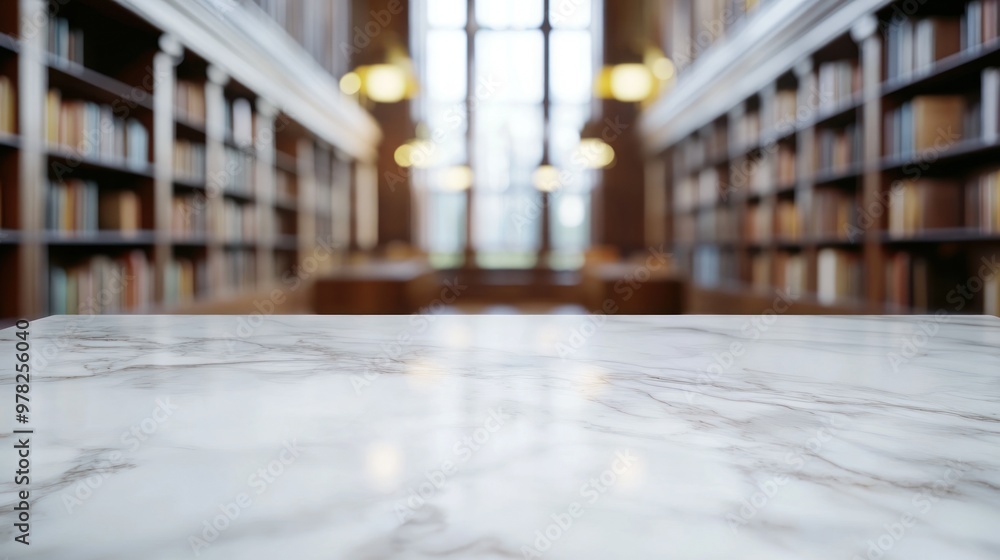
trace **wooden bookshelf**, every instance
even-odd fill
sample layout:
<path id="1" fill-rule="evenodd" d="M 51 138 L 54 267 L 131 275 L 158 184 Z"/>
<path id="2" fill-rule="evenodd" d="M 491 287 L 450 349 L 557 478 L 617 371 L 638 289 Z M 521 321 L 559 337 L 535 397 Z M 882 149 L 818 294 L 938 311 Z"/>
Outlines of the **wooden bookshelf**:
<path id="1" fill-rule="evenodd" d="M 802 309 L 834 313 L 951 312 L 1000 314 L 1000 278 L 980 275 L 982 261 L 1000 253 L 1000 189 L 997 178 L 1000 144 L 1000 5 L 994 0 L 953 2 L 929 0 L 916 7 L 898 1 L 776 0 L 762 5 L 718 36 L 713 45 L 681 68 L 676 87 L 646 109 L 640 124 L 650 156 L 667 167 L 667 210 L 672 226 L 667 234 L 679 264 L 694 283 L 695 311 L 762 311 L 776 288 L 802 293 Z M 671 2 L 674 32 L 693 0 Z M 972 286 L 971 297 L 955 296 L 959 284 Z"/>
<path id="2" fill-rule="evenodd" d="M 317 247 L 334 247 L 338 253 L 316 267 L 334 267 L 357 234 L 349 224 L 376 218 L 352 216 L 353 175 L 341 173 L 340 166 L 372 165 L 380 133 L 373 119 L 353 101 L 339 94 L 335 78 L 313 64 L 311 53 L 286 37 L 280 27 L 267 23 L 256 4 L 234 5 L 230 11 L 181 1 L 77 0 L 72 3 L 18 0 L 0 7 L 0 265 L 5 273 L 0 281 L 0 317 L 37 317 L 53 313 L 158 312 L 224 308 L 227 301 L 247 301 L 285 285 L 304 266 Z"/>

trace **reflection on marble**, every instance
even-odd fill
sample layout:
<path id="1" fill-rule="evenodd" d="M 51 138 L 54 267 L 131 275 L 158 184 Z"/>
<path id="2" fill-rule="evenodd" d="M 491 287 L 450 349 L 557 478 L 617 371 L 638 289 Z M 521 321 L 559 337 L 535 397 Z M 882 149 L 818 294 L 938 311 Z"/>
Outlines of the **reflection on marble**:
<path id="1" fill-rule="evenodd" d="M 50 318 L 33 323 L 31 546 L 14 543 L 13 377 L 9 365 L 1 371 L 0 557 L 49 559 L 496 558 L 845 559 L 1000 559 L 1000 320 L 974 317 L 931 319 L 779 317 L 769 324 L 742 317 L 468 317 L 142 317 Z M 12 364 L 14 330 L 0 331 L 0 360 Z"/>

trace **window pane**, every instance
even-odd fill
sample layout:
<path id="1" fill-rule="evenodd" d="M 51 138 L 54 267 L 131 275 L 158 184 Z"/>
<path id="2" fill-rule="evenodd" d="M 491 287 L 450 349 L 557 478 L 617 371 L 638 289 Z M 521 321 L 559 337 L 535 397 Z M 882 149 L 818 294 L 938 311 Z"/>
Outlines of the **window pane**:
<path id="1" fill-rule="evenodd" d="M 428 195 L 430 200 L 428 222 L 428 241 L 431 251 L 444 253 L 461 251 L 464 247 L 465 239 L 465 221 L 466 199 L 464 193 L 445 193 L 430 191 Z"/>
<path id="2" fill-rule="evenodd" d="M 542 160 L 544 135 L 544 116 L 541 106 L 532 105 L 522 106 L 503 104 L 484 104 L 477 108 L 474 146 L 476 179 L 475 188 L 498 192 L 510 189 L 529 191 L 532 187 L 531 176 Z"/>
<path id="3" fill-rule="evenodd" d="M 514 253 L 536 251 L 539 242 L 541 207 L 539 192 L 531 190 L 519 193 L 491 194 L 476 194 L 474 201 L 473 225 L 474 229 L 474 243 L 477 250 Z"/>
<path id="4" fill-rule="evenodd" d="M 539 103 L 543 100 L 544 68 L 543 58 L 544 48 L 543 35 L 538 31 L 496 32 L 483 31 L 476 35 L 476 71 L 477 83 L 489 82 L 497 84 L 497 91 L 488 99 L 500 101 L 533 102 Z"/>
<path id="5" fill-rule="evenodd" d="M 477 0 L 475 5 L 476 13 L 476 19 L 480 25 L 496 29 L 511 28 L 537 28 L 541 26 L 543 18 L 543 0 Z"/>
<path id="6" fill-rule="evenodd" d="M 427 43 L 427 78 L 424 83 L 429 98 L 435 101 L 459 101 L 465 99 L 467 86 L 467 44 L 465 31 L 437 30 L 428 32 Z"/>
<path id="7" fill-rule="evenodd" d="M 589 194 L 577 194 L 561 193 L 555 196 L 551 207 L 550 222 L 552 229 L 552 247 L 557 251 L 580 251 L 585 250 L 589 243 L 590 218 L 589 201 Z"/>
<path id="8" fill-rule="evenodd" d="M 590 0 L 550 0 L 550 22 L 554 28 L 580 28 L 589 26 L 591 22 L 591 14 L 592 6 Z"/>
<path id="9" fill-rule="evenodd" d="M 428 4 L 428 23 L 433 27 L 465 27 L 467 16 L 467 0 L 427 0 Z"/>
<path id="10" fill-rule="evenodd" d="M 428 108 L 426 120 L 429 137 L 433 144 L 430 160 L 434 165 L 454 165 L 467 163 L 467 117 L 464 104 L 457 102 L 453 103 L 433 103 Z"/>
<path id="11" fill-rule="evenodd" d="M 591 35 L 585 31 L 552 31 L 551 38 L 550 66 L 551 70 L 551 93 L 553 102 L 585 102 L 591 98 L 593 77 L 592 71 Z"/>

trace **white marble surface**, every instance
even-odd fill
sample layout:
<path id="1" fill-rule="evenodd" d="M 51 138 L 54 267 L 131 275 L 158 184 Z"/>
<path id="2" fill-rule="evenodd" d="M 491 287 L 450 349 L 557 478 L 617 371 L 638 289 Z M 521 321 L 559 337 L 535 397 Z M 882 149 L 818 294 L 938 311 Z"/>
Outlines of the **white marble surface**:
<path id="1" fill-rule="evenodd" d="M 1000 559 L 1000 320 L 985 318 L 871 318 L 759 317 L 499 317 L 283 317 L 143 317 L 53 318 L 33 322 L 31 546 L 14 543 L 13 330 L 0 332 L 2 450 L 0 454 L 0 558 L 71 559 L 459 558 L 674 559 Z M 205 530 L 214 520 L 223 531 Z"/>

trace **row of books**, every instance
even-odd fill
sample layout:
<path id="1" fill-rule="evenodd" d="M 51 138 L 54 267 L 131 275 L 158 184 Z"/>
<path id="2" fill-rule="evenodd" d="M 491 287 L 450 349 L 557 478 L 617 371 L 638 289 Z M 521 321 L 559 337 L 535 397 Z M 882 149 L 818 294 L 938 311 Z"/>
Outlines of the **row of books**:
<path id="1" fill-rule="evenodd" d="M 733 153 L 742 153 L 758 145 L 760 141 L 761 130 L 760 125 L 760 114 L 758 110 L 750 110 L 740 115 L 735 122 L 731 123 L 731 137 Z"/>
<path id="2" fill-rule="evenodd" d="M 731 283 L 738 282 L 740 278 L 738 267 L 738 262 L 735 252 L 721 249 L 714 246 L 699 246 L 693 251 L 692 260 L 692 276 L 695 283 L 699 285 L 709 287 L 718 286 L 724 283 Z"/>
<path id="3" fill-rule="evenodd" d="M 207 293 L 208 285 L 207 263 L 204 259 L 174 258 L 167 264 L 164 288 L 164 303 L 171 305 L 190 303 L 203 294 Z"/>
<path id="4" fill-rule="evenodd" d="M 859 212 L 856 197 L 854 191 L 835 188 L 817 188 L 813 195 L 812 219 L 810 226 L 812 236 L 817 239 L 849 239 L 851 233 L 858 225 Z"/>
<path id="5" fill-rule="evenodd" d="M 743 234 L 745 239 L 752 243 L 764 243 L 769 242 L 772 238 L 774 230 L 774 205 L 767 203 L 754 204 L 749 206 L 744 224 Z"/>
<path id="6" fill-rule="evenodd" d="M 738 237 L 738 230 L 735 209 L 726 207 L 704 210 L 697 214 L 696 224 L 697 234 L 699 239 L 707 241 L 729 243 L 737 241 Z"/>
<path id="7" fill-rule="evenodd" d="M 775 207 L 775 213 L 774 224 L 776 236 L 778 240 L 795 242 L 801 240 L 801 218 L 798 206 L 794 200 L 783 199 L 778 201 Z"/>
<path id="8" fill-rule="evenodd" d="M 228 198 L 224 203 L 224 207 L 221 233 L 227 241 L 251 241 L 256 239 L 258 234 L 257 213 L 257 207 L 251 204 L 242 204 Z"/>
<path id="9" fill-rule="evenodd" d="M 961 184 L 953 180 L 921 178 L 923 179 L 907 179 L 895 182 L 890 188 L 888 220 L 888 230 L 890 235 L 900 237 L 916 235 L 926 230 L 940 228 L 957 228 L 962 226 L 963 218 Z"/>
<path id="10" fill-rule="evenodd" d="M 728 177 L 728 188 L 724 188 L 723 192 L 729 195 L 753 193 L 764 193 L 770 185 L 773 161 L 769 153 L 758 155 L 747 155 L 734 160 L 730 167 Z"/>
<path id="11" fill-rule="evenodd" d="M 49 20 L 48 39 L 48 51 L 61 59 L 84 65 L 84 35 L 82 30 L 71 26 L 67 18 L 54 17 Z"/>
<path id="12" fill-rule="evenodd" d="M 962 50 L 974 50 L 997 39 L 1000 34 L 1000 0 L 972 0 L 966 4 L 965 9 L 961 17 L 960 32 Z"/>
<path id="13" fill-rule="evenodd" d="M 182 80 L 178 80 L 175 89 L 175 108 L 178 118 L 187 123 L 201 126 L 205 125 L 206 119 L 205 86 L 201 83 Z"/>
<path id="14" fill-rule="evenodd" d="M 223 285 L 230 291 L 243 291 L 255 288 L 257 275 L 256 255 L 253 251 L 245 250 L 228 250 L 224 252 L 223 273 Z"/>
<path id="15" fill-rule="evenodd" d="M 101 191 L 96 182 L 75 179 L 50 182 L 48 187 L 46 227 L 53 231 L 93 233 L 99 230 L 112 230 L 124 233 L 134 233 L 142 227 L 141 202 L 138 193 L 128 190 L 111 190 Z"/>
<path id="16" fill-rule="evenodd" d="M 225 166 L 220 176 L 222 188 L 226 191 L 245 194 L 253 194 L 255 186 L 254 179 L 255 160 L 252 155 L 242 150 L 226 146 L 225 151 Z"/>
<path id="17" fill-rule="evenodd" d="M 16 88 L 10 77 L 4 75 L 0 75 L 0 133 L 7 134 L 15 134 L 17 130 L 17 120 L 18 116 L 16 108 Z"/>
<path id="18" fill-rule="evenodd" d="M 797 92 L 793 89 L 781 89 L 776 92 L 773 98 L 773 105 L 771 115 L 771 122 L 769 127 L 771 131 L 781 133 L 796 128 L 799 110 L 797 102 Z"/>
<path id="19" fill-rule="evenodd" d="M 197 194 L 175 194 L 172 199 L 171 230 L 174 237 L 180 239 L 194 239 L 203 238 L 207 231 L 207 201 L 205 197 Z"/>
<path id="20" fill-rule="evenodd" d="M 800 253 L 778 252 L 773 259 L 766 253 L 757 253 L 752 256 L 750 272 L 751 273 L 750 284 L 756 291 L 765 292 L 770 292 L 774 289 L 780 289 L 794 295 L 804 294 L 806 286 L 805 278 L 805 259 Z"/>
<path id="21" fill-rule="evenodd" d="M 971 229 L 985 233 L 1000 233 L 1000 168 L 980 172 L 972 176 L 967 180 L 966 193 L 966 210 L 965 214 L 966 226 Z"/>
<path id="22" fill-rule="evenodd" d="M 693 135 L 681 144 L 681 149 L 680 153 L 683 161 L 679 163 L 687 170 L 698 170 L 709 162 L 717 162 L 729 158 L 729 145 L 728 128 L 725 122 L 714 122 L 703 128 L 698 134 Z"/>
<path id="23" fill-rule="evenodd" d="M 115 114 L 112 106 L 72 99 L 63 99 L 59 89 L 51 89 L 48 93 L 46 103 L 46 140 L 51 145 L 59 146 L 78 152 L 82 157 L 93 158 L 114 163 L 124 163 L 133 167 L 144 168 L 149 165 L 150 155 L 149 132 L 145 125 L 135 118 L 123 118 Z"/>
<path id="24" fill-rule="evenodd" d="M 886 112 L 883 134 L 885 155 L 889 157 L 908 157 L 917 156 L 929 151 L 940 151 L 965 138 L 966 108 L 966 99 L 959 95 L 924 95 L 915 97 L 896 108 Z"/>
<path id="25" fill-rule="evenodd" d="M 839 173 L 846 172 L 862 160 L 862 139 L 861 128 L 854 122 L 842 128 L 836 129 L 819 129 L 817 136 L 817 154 L 816 169 L 818 173 Z"/>
<path id="26" fill-rule="evenodd" d="M 830 305 L 846 300 L 856 300 L 862 298 L 864 288 L 861 255 L 857 252 L 848 250 L 831 248 L 824 248 L 817 253 L 817 297 L 821 304 Z"/>
<path id="27" fill-rule="evenodd" d="M 174 146 L 174 157 L 173 161 L 174 173 L 174 177 L 179 180 L 193 182 L 204 182 L 206 171 L 206 149 L 203 143 L 192 142 L 185 140 L 176 140 Z"/>
<path id="28" fill-rule="evenodd" d="M 143 310 L 153 302 L 153 271 L 145 252 L 137 250 L 116 258 L 104 255 L 93 256 L 81 263 L 70 266 L 52 266 L 50 272 L 50 314 L 109 314 Z"/>
<path id="29" fill-rule="evenodd" d="M 890 80 L 898 79 L 930 71 L 936 62 L 959 52 L 962 47 L 961 25 L 960 18 L 952 16 L 934 16 L 917 20 L 902 18 L 891 21 L 886 29 L 886 77 Z"/>
<path id="30" fill-rule="evenodd" d="M 819 109 L 824 110 L 834 109 L 853 100 L 861 88 L 861 80 L 860 69 L 857 59 L 844 59 L 840 60 L 825 62 L 819 65 L 817 75 L 819 94 Z"/>
<path id="31" fill-rule="evenodd" d="M 231 99 L 225 99 L 225 132 L 227 137 L 238 146 L 245 148 L 251 147 L 254 143 L 253 107 L 249 100 L 242 98 Z"/>

